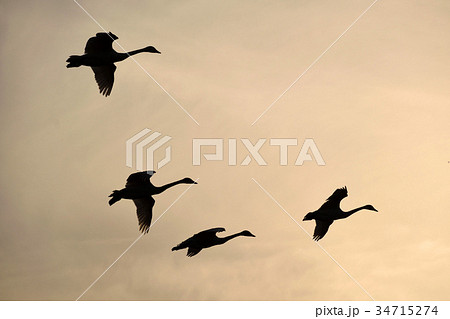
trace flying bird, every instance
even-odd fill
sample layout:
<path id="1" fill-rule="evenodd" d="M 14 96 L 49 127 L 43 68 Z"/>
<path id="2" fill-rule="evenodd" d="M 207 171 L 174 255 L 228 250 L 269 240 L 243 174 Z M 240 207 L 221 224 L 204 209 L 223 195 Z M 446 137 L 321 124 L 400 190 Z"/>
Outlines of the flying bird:
<path id="1" fill-rule="evenodd" d="M 378 212 L 372 205 L 367 205 L 345 212 L 341 210 L 340 205 L 341 200 L 348 196 L 347 188 L 343 187 L 336 190 L 334 192 L 319 209 L 314 212 L 311 212 L 305 215 L 303 221 L 313 220 L 314 218 L 316 225 L 314 232 L 313 239 L 317 241 L 323 238 L 327 232 L 330 226 L 335 220 L 342 219 L 346 218 L 355 213 L 359 211 L 364 209 L 373 211 Z"/>
<path id="2" fill-rule="evenodd" d="M 154 186 L 150 181 L 151 176 L 157 172 L 154 171 L 144 171 L 131 174 L 128 178 L 125 186 L 126 187 L 120 190 L 114 190 L 109 197 L 113 197 L 109 201 L 110 206 L 122 199 L 131 199 L 136 206 L 139 225 L 139 231 L 146 234 L 149 230 L 152 218 L 152 211 L 155 201 L 152 196 L 159 194 L 172 187 L 179 184 L 198 184 L 195 181 L 187 177 L 177 181 L 161 186 Z"/>
<path id="3" fill-rule="evenodd" d="M 207 248 L 214 246 L 223 244 L 230 240 L 239 236 L 256 237 L 251 232 L 247 230 L 231 235 L 224 237 L 217 237 L 217 232 L 224 232 L 225 228 L 218 227 L 220 228 L 214 228 L 200 232 L 196 234 L 184 241 L 178 245 L 172 248 L 172 251 L 188 248 L 187 254 L 188 258 L 194 256 L 199 253 L 202 249 Z"/>
<path id="4" fill-rule="evenodd" d="M 69 63 L 65 66 L 68 68 L 78 67 L 83 65 L 91 67 L 93 71 L 101 94 L 105 96 L 109 96 L 113 87 L 114 79 L 114 73 L 116 69 L 114 63 L 122 61 L 133 55 L 144 52 L 153 53 L 161 53 L 152 46 L 148 46 L 144 48 L 124 53 L 119 53 L 114 50 L 112 46 L 113 41 L 118 40 L 117 36 L 110 32 L 108 33 L 97 33 L 95 37 L 92 37 L 87 41 L 84 55 L 72 55 L 65 61 Z"/>

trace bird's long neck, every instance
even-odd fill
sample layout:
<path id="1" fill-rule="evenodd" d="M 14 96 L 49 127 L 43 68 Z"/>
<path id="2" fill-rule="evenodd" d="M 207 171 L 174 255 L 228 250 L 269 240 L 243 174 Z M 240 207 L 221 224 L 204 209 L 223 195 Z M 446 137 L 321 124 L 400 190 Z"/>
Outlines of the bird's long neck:
<path id="1" fill-rule="evenodd" d="M 124 60 L 131 56 L 135 55 L 139 53 L 146 52 L 144 47 L 143 49 L 140 49 L 124 53 L 119 52 L 115 52 L 115 61 L 113 62 L 119 62 Z"/>
<path id="2" fill-rule="evenodd" d="M 363 206 L 362 206 L 346 212 L 343 211 L 342 213 L 342 217 L 338 219 L 345 218 L 346 218 L 359 211 L 365 209 L 367 209 L 367 205 Z"/>
<path id="3" fill-rule="evenodd" d="M 165 185 L 157 187 L 155 187 L 153 194 L 159 194 L 172 187 L 176 185 L 184 183 L 183 179 L 177 181 L 170 183 L 169 183 Z"/>
<path id="4" fill-rule="evenodd" d="M 127 55 L 131 56 L 141 53 L 146 52 L 146 49 L 144 48 L 140 49 L 139 49 L 131 51 L 126 53 Z"/>
<path id="5" fill-rule="evenodd" d="M 241 233 L 235 233 L 237 234 L 233 234 L 225 237 L 220 238 L 221 244 L 226 242 L 234 238 L 238 237 L 242 235 Z"/>

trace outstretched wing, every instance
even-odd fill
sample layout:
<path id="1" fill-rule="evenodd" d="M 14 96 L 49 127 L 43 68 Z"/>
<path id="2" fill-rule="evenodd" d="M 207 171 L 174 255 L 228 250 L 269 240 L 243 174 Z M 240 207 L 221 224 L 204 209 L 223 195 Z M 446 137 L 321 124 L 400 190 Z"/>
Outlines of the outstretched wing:
<path id="1" fill-rule="evenodd" d="M 111 51 L 113 49 L 112 46 L 113 41 L 118 39 L 119 38 L 110 32 L 108 33 L 97 33 L 95 37 L 91 37 L 87 42 L 85 48 L 85 53 L 90 54 L 97 54 Z"/>
<path id="2" fill-rule="evenodd" d="M 333 207 L 339 207 L 341 200 L 348 196 L 348 192 L 346 187 L 344 187 L 342 188 L 336 189 L 333 193 L 319 209 L 321 209 Z"/>
<path id="3" fill-rule="evenodd" d="M 144 233 L 148 233 L 150 226 L 152 218 L 152 210 L 155 203 L 155 200 L 150 196 L 149 196 L 145 198 L 133 199 L 134 204 L 135 203 L 137 210 L 137 214 L 139 226 L 139 231 L 143 232 Z"/>
<path id="4" fill-rule="evenodd" d="M 215 228 L 214 228 L 203 231 L 196 234 L 193 236 L 204 235 L 216 235 L 216 233 L 220 232 L 224 232 L 225 230 L 225 228 L 219 227 Z"/>
<path id="5" fill-rule="evenodd" d="M 125 187 L 127 188 L 131 187 L 132 188 L 139 187 L 143 187 L 152 185 L 150 181 L 151 176 L 156 172 L 153 171 L 146 171 L 142 172 L 139 172 L 131 174 L 127 179 L 127 181 Z"/>
<path id="6" fill-rule="evenodd" d="M 317 241 L 323 238 L 327 232 L 329 228 L 329 227 L 332 223 L 332 220 L 331 222 L 319 220 L 316 220 L 316 226 L 314 230 L 313 240 Z"/>
<path id="7" fill-rule="evenodd" d="M 194 256 L 199 253 L 202 249 L 202 248 L 193 247 L 189 247 L 187 254 L 188 257 L 190 257 Z"/>
<path id="8" fill-rule="evenodd" d="M 105 65 L 101 66 L 91 67 L 94 73 L 96 82 L 97 82 L 100 92 L 100 94 L 102 94 L 105 96 L 109 96 L 112 90 L 113 85 L 114 81 L 114 73 L 117 67 L 113 64 L 108 64 L 110 65 Z"/>
<path id="9" fill-rule="evenodd" d="M 216 233 L 217 234 L 219 232 L 224 232 L 225 230 L 225 228 L 217 227 L 219 228 L 213 228 L 208 230 L 202 231 L 192 236 L 192 240 L 193 239 L 200 242 L 205 242 L 216 239 L 217 237 Z"/>
<path id="10" fill-rule="evenodd" d="M 172 249 L 173 250 L 177 250 L 189 247 L 190 245 L 194 245 L 197 243 L 201 243 L 213 237 L 217 238 L 216 233 L 225 231 L 225 229 L 223 228 L 211 228 L 213 229 L 206 230 L 198 233 L 187 239 Z"/>

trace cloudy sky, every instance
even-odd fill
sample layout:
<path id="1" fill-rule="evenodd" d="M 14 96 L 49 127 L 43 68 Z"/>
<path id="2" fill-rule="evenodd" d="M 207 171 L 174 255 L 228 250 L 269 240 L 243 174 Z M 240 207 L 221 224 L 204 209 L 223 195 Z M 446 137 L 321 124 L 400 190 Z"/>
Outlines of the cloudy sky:
<path id="1" fill-rule="evenodd" d="M 90 68 L 66 69 L 64 62 L 70 54 L 81 54 L 88 38 L 103 30 L 73 1 L 1 1 L 0 5 L 1 74 L 0 152 L 2 167 L 0 174 L 0 300 L 74 300 L 139 236 L 134 204 L 124 200 L 109 208 L 107 201 L 110 190 L 122 188 L 128 175 L 136 170 L 125 165 L 125 141 L 146 127 L 171 137 L 172 160 L 151 179 L 158 186 L 187 176 L 200 181 L 173 203 L 188 187 L 179 185 L 155 197 L 154 221 L 173 204 L 161 219 L 83 296 L 82 300 L 370 300 L 369 296 L 274 202 L 273 198 L 310 234 L 315 222 L 302 222 L 303 215 L 318 208 L 337 187 L 348 186 L 349 196 L 341 204 L 343 211 L 371 203 L 380 213 L 363 211 L 346 220 L 335 222 L 320 244 L 376 300 L 449 300 L 449 249 L 450 106 L 450 64 L 450 4 L 446 1 L 379 1 L 256 123 L 252 125 L 262 112 L 308 68 L 373 1 L 360 0 L 282 1 L 186 1 L 182 3 L 162 1 L 79 1 L 105 30 L 113 32 L 127 51 L 153 44 L 162 54 L 140 54 L 134 58 L 200 125 L 196 124 L 132 59 L 117 64 L 115 85 L 110 97 L 100 96 Z M 184 251 L 171 252 L 170 248 L 200 230 L 225 226 L 228 235 L 248 228 L 257 238 L 238 238 L 222 246 L 205 250 L 193 258 L 187 258 Z M 237 139 L 237 166 L 228 166 L 226 161 L 203 161 L 199 167 L 192 164 L 192 138 L 223 138 L 228 158 L 228 139 Z M 313 138 L 327 165 L 323 167 L 311 160 L 300 166 L 293 165 L 305 138 Z M 248 166 L 239 165 L 248 154 L 240 139 L 246 138 L 254 144 L 261 138 L 267 139 L 260 152 L 268 164 L 260 167 L 253 159 Z M 299 146 L 289 146 L 288 166 L 279 166 L 279 148 L 268 143 L 271 138 L 297 138 Z M 158 158 L 165 156 L 163 148 L 154 154 Z M 267 196 L 258 183 L 274 198 Z"/>

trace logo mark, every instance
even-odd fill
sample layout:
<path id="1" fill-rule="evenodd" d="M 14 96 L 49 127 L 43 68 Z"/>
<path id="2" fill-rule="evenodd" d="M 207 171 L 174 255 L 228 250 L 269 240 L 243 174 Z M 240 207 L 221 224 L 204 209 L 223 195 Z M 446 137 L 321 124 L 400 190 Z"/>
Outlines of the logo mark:
<path id="1" fill-rule="evenodd" d="M 193 149 L 193 159 L 192 163 L 195 167 L 201 165 L 202 154 L 206 161 L 224 161 L 224 138 L 194 138 L 192 143 Z M 325 162 L 317 146 L 312 138 L 306 138 L 299 152 L 294 165 L 297 166 L 302 166 L 305 161 L 314 161 L 320 166 L 324 166 Z M 245 147 L 247 154 L 246 158 L 239 164 L 246 167 L 253 160 L 260 166 L 267 166 L 268 164 L 260 153 L 261 149 L 267 140 L 266 138 L 260 138 L 254 145 L 248 138 L 241 138 L 240 141 Z M 298 140 L 295 138 L 270 138 L 270 146 L 278 146 L 279 152 L 279 164 L 282 166 L 288 166 L 288 146 L 298 146 Z M 231 137 L 228 141 L 228 166 L 237 166 L 237 139 Z M 202 146 L 214 146 L 214 153 L 202 153 Z"/>
<path id="2" fill-rule="evenodd" d="M 150 129 L 146 128 L 133 136 L 126 141 L 126 166 L 132 168 L 133 166 L 133 149 L 135 149 L 135 158 L 136 170 L 140 171 L 160 169 L 171 161 L 171 146 L 167 146 L 165 149 L 165 157 L 161 160 L 155 164 L 154 152 L 173 138 L 169 136 L 164 136 L 155 142 L 156 139 L 161 136 L 161 133 L 155 131 L 149 135 L 148 135 L 151 131 Z M 144 159 L 146 156 L 146 167 L 144 167 Z"/>

